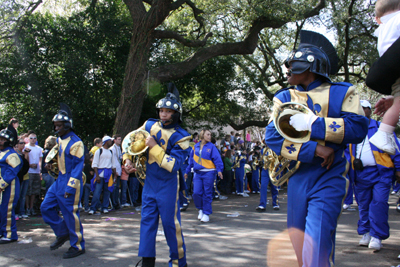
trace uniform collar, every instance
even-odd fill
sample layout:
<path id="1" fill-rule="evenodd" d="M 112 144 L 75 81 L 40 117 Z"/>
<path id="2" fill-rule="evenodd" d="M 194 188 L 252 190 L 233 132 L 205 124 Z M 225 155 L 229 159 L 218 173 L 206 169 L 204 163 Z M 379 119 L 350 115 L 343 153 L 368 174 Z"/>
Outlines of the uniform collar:
<path id="1" fill-rule="evenodd" d="M 296 89 L 299 91 L 310 91 L 320 86 L 322 83 L 329 82 L 328 80 L 323 80 L 318 78 L 318 79 L 315 80 L 308 85 L 307 88 L 305 88 L 300 85 L 296 85 Z"/>
<path id="2" fill-rule="evenodd" d="M 73 131 L 69 131 L 68 133 L 62 136 L 59 137 L 63 140 L 73 135 Z"/>

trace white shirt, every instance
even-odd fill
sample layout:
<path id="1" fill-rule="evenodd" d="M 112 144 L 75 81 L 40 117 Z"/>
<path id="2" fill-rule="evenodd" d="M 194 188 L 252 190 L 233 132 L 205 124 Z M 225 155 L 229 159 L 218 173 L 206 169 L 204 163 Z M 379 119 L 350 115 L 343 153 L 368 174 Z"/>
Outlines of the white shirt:
<path id="1" fill-rule="evenodd" d="M 43 154 L 43 150 L 40 146 L 34 145 L 36 146 L 31 146 L 30 144 L 26 144 L 25 147 L 25 148 L 29 148 L 31 150 L 28 155 L 29 155 L 29 164 L 37 164 L 37 167 L 35 168 L 29 168 L 28 173 L 40 173 L 41 169 L 40 170 L 40 165 L 42 160 Z"/>
<path id="2" fill-rule="evenodd" d="M 111 149 L 113 152 L 113 156 L 115 157 L 116 165 L 116 172 L 118 176 L 121 176 L 122 170 L 121 166 L 122 156 L 122 152 L 120 147 L 114 144 L 111 148 Z"/>
<path id="3" fill-rule="evenodd" d="M 101 169 L 105 168 L 109 169 L 113 169 L 117 167 L 116 160 L 117 159 L 113 156 L 113 152 L 109 151 L 111 150 L 103 147 L 96 151 L 94 157 L 93 156 L 92 168 L 96 168 Z M 104 177 L 104 173 L 103 170 L 100 174 L 99 172 L 99 177 Z M 101 149 L 103 151 L 100 156 L 100 154 Z"/>
<path id="4" fill-rule="evenodd" d="M 369 141 L 369 139 L 367 135 L 363 142 L 359 143 L 356 147 L 356 158 L 359 158 L 360 158 L 364 167 L 369 166 L 376 166 L 375 158 L 374 158 Z M 361 154 L 361 158 L 360 157 L 360 153 Z M 364 146 L 363 144 L 364 142 Z"/>
<path id="5" fill-rule="evenodd" d="M 377 49 L 378 47 L 379 56 L 382 56 L 386 51 L 400 36 L 400 11 L 398 11 L 384 16 L 380 18 L 382 23 L 375 32 L 375 34 L 378 38 Z"/>

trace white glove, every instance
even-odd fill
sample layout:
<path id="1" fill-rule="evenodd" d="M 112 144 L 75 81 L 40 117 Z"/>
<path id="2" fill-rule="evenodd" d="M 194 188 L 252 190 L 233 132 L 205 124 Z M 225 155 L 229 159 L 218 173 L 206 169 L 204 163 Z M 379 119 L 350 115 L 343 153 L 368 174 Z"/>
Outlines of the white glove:
<path id="1" fill-rule="evenodd" d="M 292 116 L 291 117 L 289 123 L 292 127 L 293 127 L 298 131 L 311 131 L 311 127 L 314 122 L 318 117 L 312 113 L 306 114 L 299 113 Z"/>

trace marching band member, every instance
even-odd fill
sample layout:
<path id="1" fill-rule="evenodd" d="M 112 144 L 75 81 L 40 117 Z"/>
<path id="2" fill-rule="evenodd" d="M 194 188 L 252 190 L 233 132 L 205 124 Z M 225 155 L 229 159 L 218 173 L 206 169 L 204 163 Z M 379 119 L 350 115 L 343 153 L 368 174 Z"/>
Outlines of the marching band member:
<path id="1" fill-rule="evenodd" d="M 56 250 L 69 240 L 71 246 L 66 253 L 63 254 L 63 259 L 76 257 L 85 253 L 85 241 L 83 237 L 83 228 L 80 220 L 79 209 L 79 205 L 83 191 L 82 174 L 84 163 L 84 146 L 82 140 L 73 132 L 72 115 L 68 105 L 61 103 L 59 112 L 54 116 L 53 120 L 54 130 L 58 135 L 56 149 L 57 147 L 57 158 L 59 173 L 58 178 L 49 189 L 41 206 L 41 211 L 44 221 L 51 226 L 56 236 L 56 240 L 50 245 L 50 250 Z M 56 207 L 60 207 L 63 217 L 59 217 Z M 51 164 L 47 162 L 46 169 L 51 170 Z"/>
<path id="2" fill-rule="evenodd" d="M 362 141 L 368 131 L 368 122 L 360 105 L 359 97 L 354 87 L 348 83 L 335 83 L 331 82 L 328 75 L 337 73 L 338 60 L 334 46 L 323 36 L 313 32 L 301 31 L 301 41 L 298 49 L 293 51 L 285 63 L 288 70 L 288 83 L 293 86 L 279 91 L 274 98 L 274 115 L 278 110 L 279 106 L 286 102 L 295 102 L 303 104 L 313 111 L 308 114 L 297 114 L 291 117 L 290 124 L 296 131 L 309 131 L 311 140 L 304 143 L 295 143 L 283 138 L 278 132 L 273 122 L 267 126 L 265 140 L 267 145 L 277 154 L 289 159 L 302 162 L 290 179 L 288 189 L 288 217 L 287 222 L 290 238 L 296 254 L 299 266 L 334 266 L 335 236 L 338 218 L 341 212 L 342 205 L 348 186 L 348 181 L 345 176 L 347 171 L 347 162 L 344 156 L 344 150 L 347 143 L 358 143 Z"/>
<path id="3" fill-rule="evenodd" d="M 267 196 L 268 186 L 270 186 L 271 193 L 272 197 L 272 201 L 273 209 L 275 210 L 279 210 L 280 208 L 278 202 L 278 193 L 279 193 L 276 186 L 272 184 L 272 181 L 270 180 L 268 166 L 264 165 L 261 170 L 261 185 L 260 198 L 260 202 L 258 207 L 256 207 L 256 210 L 261 212 L 266 210 L 267 200 Z M 268 147 L 264 147 L 261 152 L 262 158 L 264 162 L 264 156 L 268 154 L 267 149 L 268 151 Z"/>
<path id="4" fill-rule="evenodd" d="M 189 147 L 190 135 L 178 125 L 182 120 L 182 106 L 179 100 L 179 93 L 174 84 L 169 84 L 169 93 L 157 103 L 156 108 L 160 119 L 148 119 L 140 129 L 146 130 L 150 135 L 146 140 L 146 144 L 148 148 L 146 164 L 146 181 L 143 188 L 142 199 L 142 215 L 140 231 L 139 257 L 142 257 L 142 267 L 149 267 L 155 266 L 156 246 L 156 237 L 158 228 L 159 218 L 161 216 L 164 232 L 170 251 L 170 256 L 169 267 L 176 266 L 182 267 L 187 266 L 186 261 L 186 249 L 182 232 L 181 225 L 180 209 L 178 201 L 179 195 L 179 187 L 180 181 L 178 172 L 182 164 L 189 153 Z M 132 162 L 127 154 L 124 154 L 123 158 L 128 171 L 133 168 Z"/>
<path id="5" fill-rule="evenodd" d="M 195 145 L 189 158 L 189 164 L 186 170 L 185 179 L 193 167 L 194 172 L 193 185 L 193 199 L 196 207 L 199 211 L 198 219 L 202 222 L 209 222 L 209 215 L 212 214 L 212 201 L 214 193 L 214 185 L 216 178 L 216 172 L 220 178 L 223 179 L 222 173 L 224 166 L 219 152 L 215 145 L 211 141 L 211 132 L 208 130 L 202 130 L 199 135 L 200 142 Z"/>
<path id="6" fill-rule="evenodd" d="M 0 244 L 7 244 L 18 240 L 17 229 L 15 217 L 15 208 L 19 200 L 20 188 L 20 183 L 17 175 L 22 167 L 22 159 L 17 152 L 13 148 L 17 140 L 17 133 L 15 129 L 9 126 L 8 129 L 4 129 L 0 131 L 0 186 Z"/>
<path id="7" fill-rule="evenodd" d="M 241 151 L 239 150 L 237 151 L 236 152 L 235 159 L 233 168 L 234 168 L 235 181 L 236 187 L 236 191 L 237 195 L 240 195 L 244 197 L 249 197 L 249 196 L 245 191 L 244 193 L 245 187 L 247 191 L 247 183 L 246 185 L 244 184 L 246 176 L 245 170 L 246 158 L 246 150 Z"/>

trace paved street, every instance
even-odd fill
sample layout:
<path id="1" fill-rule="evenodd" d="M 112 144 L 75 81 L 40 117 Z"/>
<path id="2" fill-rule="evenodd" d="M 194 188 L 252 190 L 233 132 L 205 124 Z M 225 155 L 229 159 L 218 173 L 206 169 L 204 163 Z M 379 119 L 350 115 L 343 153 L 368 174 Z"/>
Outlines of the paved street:
<path id="1" fill-rule="evenodd" d="M 296 266 L 296 259 L 286 229 L 286 203 L 287 197 L 285 191 L 280 191 L 280 197 L 281 211 L 273 211 L 270 205 L 264 213 L 257 213 L 254 208 L 258 205 L 259 195 L 250 195 L 249 199 L 233 195 L 226 200 L 214 201 L 213 206 L 214 212 L 210 218 L 210 223 L 202 224 L 197 219 L 197 213 L 192 202 L 187 211 L 182 213 L 183 230 L 187 249 L 188 266 L 227 266 L 231 267 L 250 266 L 268 266 L 272 267 L 283 266 Z M 73 259 L 62 259 L 62 254 L 69 248 L 68 243 L 56 251 L 50 251 L 49 246 L 55 238 L 51 229 L 43 221 L 41 217 L 35 217 L 23 220 L 17 222 L 20 241 L 10 244 L 0 246 L 0 266 L 107 266 L 113 267 L 120 266 L 135 266 L 140 259 L 137 255 L 139 240 L 140 213 L 131 207 L 122 210 L 111 212 L 106 215 L 82 215 L 82 220 L 86 242 L 86 254 Z M 336 266 L 397 266 L 400 262 L 397 257 L 400 252 L 400 214 L 395 209 L 396 196 L 390 196 L 390 217 L 391 237 L 383 242 L 384 246 L 380 252 L 375 253 L 367 248 L 358 246 L 359 237 L 356 231 L 358 216 L 358 211 L 345 211 L 340 218 L 337 231 L 336 254 Z M 157 239 L 157 255 L 156 266 L 167 266 L 168 258 L 168 249 L 160 223 Z"/>

